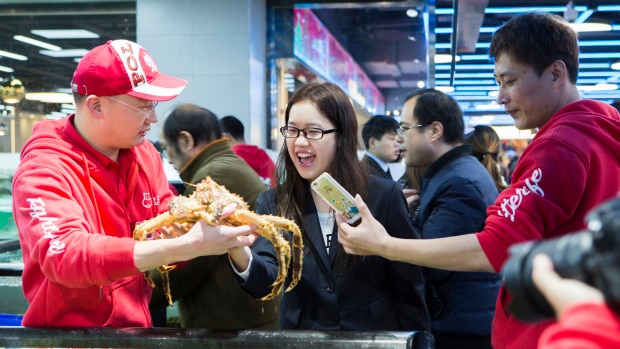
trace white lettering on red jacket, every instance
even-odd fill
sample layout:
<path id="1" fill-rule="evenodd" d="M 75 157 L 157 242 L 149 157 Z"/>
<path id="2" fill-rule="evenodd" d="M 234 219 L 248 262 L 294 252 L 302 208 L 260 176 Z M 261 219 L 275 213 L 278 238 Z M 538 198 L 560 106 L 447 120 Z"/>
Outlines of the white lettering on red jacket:
<path id="1" fill-rule="evenodd" d="M 513 222 L 518 209 L 523 201 L 523 197 L 528 195 L 531 193 L 537 194 L 544 198 L 544 190 L 538 185 L 542 178 L 542 170 L 539 168 L 533 171 L 531 178 L 525 180 L 525 184 L 522 188 L 518 188 L 515 194 L 508 198 L 503 199 L 503 203 L 501 205 L 501 210 L 498 211 L 498 215 L 509 219 Z"/>
<path id="2" fill-rule="evenodd" d="M 157 196 L 151 196 L 151 194 L 147 192 L 143 192 L 143 198 L 142 203 L 143 207 L 147 208 L 151 208 L 153 205 L 158 206 L 160 205 L 160 198 L 157 194 Z"/>
<path id="3" fill-rule="evenodd" d="M 50 239 L 50 252 L 57 254 L 65 252 L 65 246 L 64 242 L 55 240 L 59 237 L 54 233 L 60 229 L 53 223 L 59 219 L 55 217 L 47 217 L 47 213 L 45 209 L 45 202 L 40 198 L 28 198 L 27 201 L 30 205 L 30 216 L 37 219 L 40 222 L 44 237 Z"/>

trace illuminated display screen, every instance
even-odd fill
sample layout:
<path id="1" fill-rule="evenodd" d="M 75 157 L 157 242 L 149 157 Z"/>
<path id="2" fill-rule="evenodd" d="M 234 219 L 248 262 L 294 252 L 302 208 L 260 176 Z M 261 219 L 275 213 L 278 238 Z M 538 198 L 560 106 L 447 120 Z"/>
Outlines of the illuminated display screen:
<path id="1" fill-rule="evenodd" d="M 327 80 L 338 85 L 356 102 L 372 114 L 384 113 L 385 99 L 378 89 L 349 54 L 324 26 L 311 10 L 296 8 L 294 12 L 294 56 Z"/>

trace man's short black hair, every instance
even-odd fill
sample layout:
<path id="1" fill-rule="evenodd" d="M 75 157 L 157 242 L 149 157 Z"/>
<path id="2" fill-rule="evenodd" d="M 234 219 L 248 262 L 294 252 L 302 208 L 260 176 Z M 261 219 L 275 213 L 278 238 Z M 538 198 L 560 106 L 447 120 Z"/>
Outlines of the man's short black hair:
<path id="1" fill-rule="evenodd" d="M 239 119 L 232 115 L 228 115 L 220 119 L 220 124 L 224 133 L 228 133 L 231 137 L 237 140 L 244 140 L 244 125 Z"/>
<path id="2" fill-rule="evenodd" d="M 398 122 L 393 118 L 388 116 L 380 115 L 376 115 L 371 117 L 369 121 L 363 126 L 362 133 L 362 137 L 364 144 L 367 150 L 369 147 L 369 142 L 370 138 L 374 138 L 378 140 L 382 138 L 384 134 L 389 133 L 397 133 L 399 126 Z"/>

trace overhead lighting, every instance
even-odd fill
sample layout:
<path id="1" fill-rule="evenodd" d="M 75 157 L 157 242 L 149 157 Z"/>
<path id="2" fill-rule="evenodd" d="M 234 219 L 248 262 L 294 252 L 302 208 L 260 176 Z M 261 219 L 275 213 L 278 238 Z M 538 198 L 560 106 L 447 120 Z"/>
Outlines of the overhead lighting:
<path id="1" fill-rule="evenodd" d="M 61 50 L 62 48 L 58 46 L 54 45 L 38 40 L 20 35 L 14 35 L 13 38 L 18 41 L 50 50 L 57 51 Z"/>
<path id="2" fill-rule="evenodd" d="M 589 23 L 570 23 L 569 25 L 577 32 L 596 32 L 611 31 L 612 27 L 610 24 L 604 23 L 597 23 L 593 22 Z"/>
<path id="3" fill-rule="evenodd" d="M 459 70 L 482 70 L 487 69 L 492 72 L 494 68 L 494 64 L 469 64 L 467 65 L 463 65 L 459 66 Z M 435 66 L 436 71 L 437 70 L 451 70 L 451 66 L 448 64 L 439 64 Z"/>
<path id="4" fill-rule="evenodd" d="M 44 37 L 48 39 L 76 39 L 99 38 L 100 36 L 93 32 L 87 30 L 81 29 L 33 29 L 30 33 Z"/>
<path id="5" fill-rule="evenodd" d="M 579 85 L 577 86 L 578 90 L 583 91 L 607 91 L 619 89 L 617 84 L 602 83 L 598 83 L 600 84 L 592 85 Z"/>
<path id="6" fill-rule="evenodd" d="M 452 55 L 448 54 L 436 54 L 434 58 L 435 63 L 437 64 L 448 63 L 452 61 Z M 458 56 L 455 57 L 456 62 L 460 61 L 460 57 Z"/>
<path id="7" fill-rule="evenodd" d="M 605 58 L 609 59 L 620 58 L 620 53 L 618 52 L 598 52 L 594 53 L 580 53 L 579 55 L 579 59 L 588 59 Z"/>
<path id="8" fill-rule="evenodd" d="M 485 14 L 492 14 L 521 13 L 538 11 L 541 12 L 557 12 L 562 13 L 566 10 L 566 6 L 525 6 L 521 7 L 489 7 L 485 8 Z M 454 11 L 453 8 L 442 8 L 434 10 L 437 15 L 452 15 Z M 574 6 L 575 10 L 581 12 L 588 10 L 587 6 Z M 601 11 L 600 6 L 596 9 Z"/>
<path id="9" fill-rule="evenodd" d="M 0 56 L 5 56 L 3 57 L 11 58 L 17 60 L 24 61 L 28 60 L 28 57 L 8 51 L 0 50 Z"/>
<path id="10" fill-rule="evenodd" d="M 613 63 L 611 66 L 611 69 L 616 70 L 620 70 L 620 62 L 615 62 L 617 63 Z"/>
<path id="11" fill-rule="evenodd" d="M 445 93 L 449 93 L 454 91 L 454 87 L 452 86 L 442 85 L 440 86 L 435 86 L 436 91 L 437 90 Z"/>
<path id="12" fill-rule="evenodd" d="M 57 51 L 47 50 L 40 50 L 39 53 L 45 55 L 57 58 L 66 57 L 81 57 L 88 53 L 88 50 L 84 49 L 68 49 L 64 50 Z"/>
<path id="13" fill-rule="evenodd" d="M 406 15 L 411 18 L 417 18 L 419 14 L 419 13 L 415 8 L 411 8 L 406 11 Z"/>
<path id="14" fill-rule="evenodd" d="M 490 103 L 476 104 L 474 107 L 474 109 L 479 110 L 484 110 L 482 111 L 489 110 L 496 110 L 503 109 L 503 106 L 499 105 L 496 101 L 491 101 Z"/>
<path id="15" fill-rule="evenodd" d="M 32 92 L 30 93 L 26 93 L 25 100 L 38 101 L 44 103 L 72 104 L 73 102 L 73 97 L 71 94 L 54 92 Z"/>
<path id="16" fill-rule="evenodd" d="M 14 69 L 10 67 L 2 66 L 0 66 L 0 71 L 9 73 L 13 73 L 14 71 Z"/>
<path id="17" fill-rule="evenodd" d="M 45 115 L 45 118 L 49 120 L 54 120 L 61 119 L 67 116 L 67 114 L 65 113 L 54 111 L 51 112 Z"/>

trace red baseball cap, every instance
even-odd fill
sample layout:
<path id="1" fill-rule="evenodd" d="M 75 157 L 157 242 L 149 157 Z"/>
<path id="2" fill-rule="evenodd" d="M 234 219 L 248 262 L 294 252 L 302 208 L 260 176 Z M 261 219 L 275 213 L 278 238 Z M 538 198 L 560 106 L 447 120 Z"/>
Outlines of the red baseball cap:
<path id="1" fill-rule="evenodd" d="M 181 79 L 160 73 L 155 62 L 149 53 L 141 46 L 134 42 L 126 40 L 110 40 L 106 44 L 95 47 L 81 59 L 74 73 L 71 85 L 73 93 L 84 95 L 111 96 L 125 94 L 138 98 L 151 101 L 168 101 L 178 96 L 187 84 L 186 80 Z"/>

